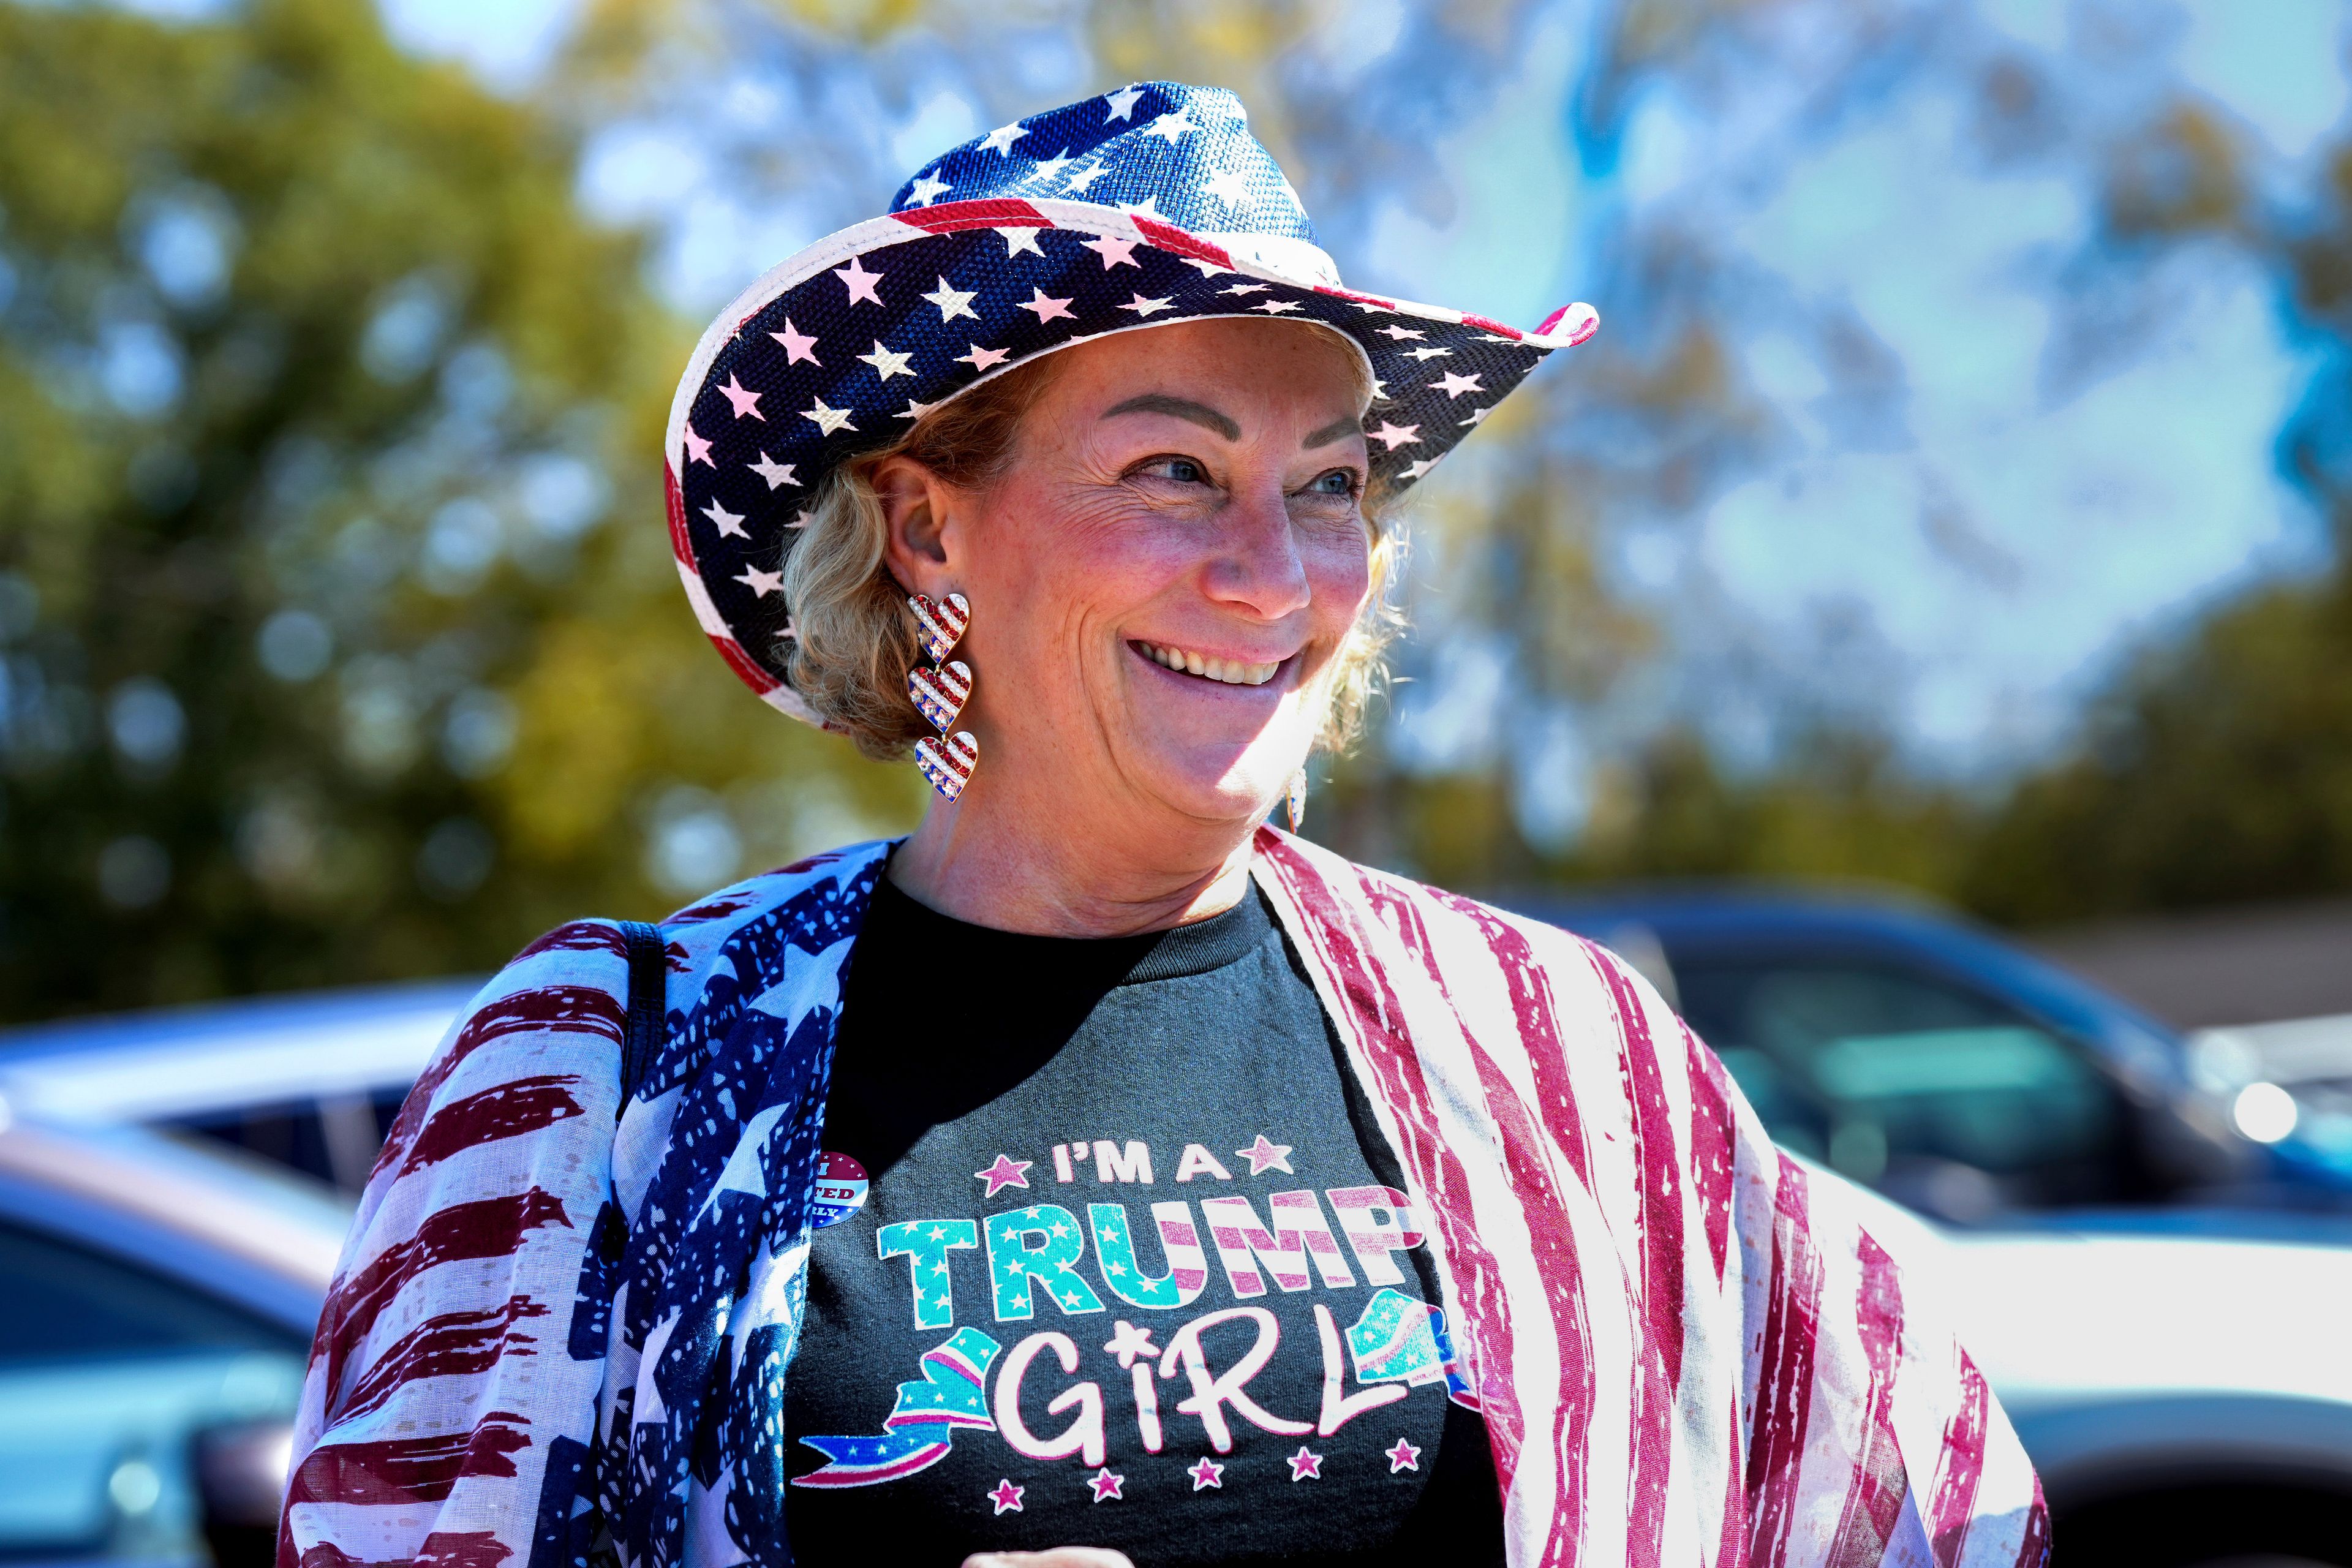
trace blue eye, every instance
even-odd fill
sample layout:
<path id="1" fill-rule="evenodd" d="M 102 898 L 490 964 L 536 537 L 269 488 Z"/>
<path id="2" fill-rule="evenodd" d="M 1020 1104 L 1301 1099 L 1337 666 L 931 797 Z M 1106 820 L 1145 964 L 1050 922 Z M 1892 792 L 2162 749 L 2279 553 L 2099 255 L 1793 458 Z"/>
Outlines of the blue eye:
<path id="1" fill-rule="evenodd" d="M 1200 465 L 1189 459 L 1181 458 L 1173 458 L 1167 461 L 1168 477 L 1180 482 L 1188 483 L 1206 482 L 1207 475 Z"/>
<path id="2" fill-rule="evenodd" d="M 1318 478 L 1310 488 L 1318 493 L 1351 497 L 1356 491 L 1356 477 L 1349 470 L 1335 469 Z"/>

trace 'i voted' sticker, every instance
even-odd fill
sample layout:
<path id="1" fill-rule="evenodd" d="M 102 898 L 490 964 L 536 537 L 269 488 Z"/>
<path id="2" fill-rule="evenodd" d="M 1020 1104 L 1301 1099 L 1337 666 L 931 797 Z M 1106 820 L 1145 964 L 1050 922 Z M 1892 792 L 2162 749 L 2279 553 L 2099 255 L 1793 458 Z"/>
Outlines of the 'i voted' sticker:
<path id="1" fill-rule="evenodd" d="M 844 1220 L 863 1205 L 869 1191 L 866 1173 L 860 1163 L 845 1154 L 829 1152 L 824 1154 L 816 1181 L 811 1228 L 823 1228 Z"/>

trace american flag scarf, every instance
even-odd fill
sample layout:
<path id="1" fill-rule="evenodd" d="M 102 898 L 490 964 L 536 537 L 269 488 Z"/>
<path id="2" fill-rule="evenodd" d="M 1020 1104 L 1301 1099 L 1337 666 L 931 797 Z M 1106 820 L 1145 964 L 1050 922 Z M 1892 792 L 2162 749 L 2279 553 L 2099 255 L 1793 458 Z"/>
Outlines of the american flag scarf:
<path id="1" fill-rule="evenodd" d="M 1830 1187 L 1778 1152 L 1726 1072 L 1646 984 L 1607 952 L 1563 931 L 1359 866 L 1271 828 L 1260 832 L 1254 870 L 1302 956 L 1402 1164 L 1493 1446 L 1512 1564 L 2042 1564 L 2050 1533 L 2036 1477 L 1981 1374 Z M 610 923 L 566 925 L 520 952 L 456 1025 L 399 1116 L 368 1184 L 310 1354 L 281 1528 L 278 1567 L 560 1568 L 614 1556 L 626 1568 L 779 1568 L 789 1563 L 782 1399 L 805 1284 L 824 1100 L 846 959 L 889 847 L 877 842 L 819 857 L 730 888 L 667 921 L 667 1036 L 639 1093 L 617 1108 L 626 948 Z"/>

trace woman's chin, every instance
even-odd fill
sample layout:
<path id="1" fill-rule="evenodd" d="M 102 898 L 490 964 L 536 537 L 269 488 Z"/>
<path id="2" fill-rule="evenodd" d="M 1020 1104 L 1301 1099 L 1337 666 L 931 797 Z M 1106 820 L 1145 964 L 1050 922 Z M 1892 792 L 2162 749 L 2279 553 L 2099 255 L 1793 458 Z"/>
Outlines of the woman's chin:
<path id="1" fill-rule="evenodd" d="M 1283 795 L 1290 772 L 1262 741 L 1247 746 L 1205 744 L 1186 748 L 1160 744 L 1139 749 L 1129 773 L 1146 794 L 1187 816 L 1202 820 L 1230 822 L 1254 821 L 1266 815 Z"/>

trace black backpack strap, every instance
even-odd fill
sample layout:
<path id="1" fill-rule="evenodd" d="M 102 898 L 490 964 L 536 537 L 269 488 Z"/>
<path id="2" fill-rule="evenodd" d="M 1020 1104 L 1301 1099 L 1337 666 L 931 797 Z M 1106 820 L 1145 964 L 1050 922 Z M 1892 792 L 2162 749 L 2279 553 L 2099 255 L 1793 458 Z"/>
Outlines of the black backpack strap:
<path id="1" fill-rule="evenodd" d="M 642 1087 L 656 1056 L 666 1027 L 667 947 L 658 927 L 643 921 L 625 921 L 617 922 L 625 942 L 628 966 L 627 1014 L 621 1064 L 619 1109 L 623 1110 Z"/>

